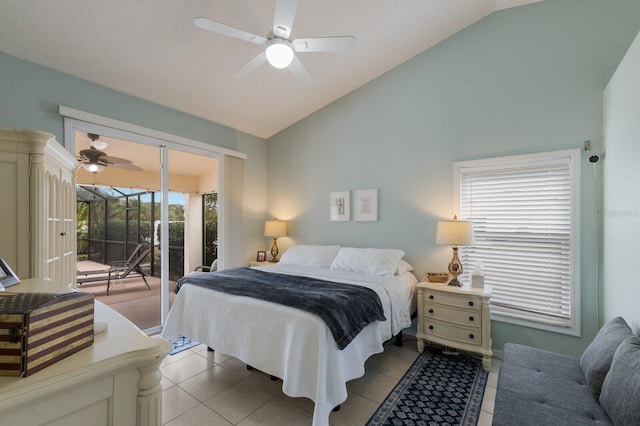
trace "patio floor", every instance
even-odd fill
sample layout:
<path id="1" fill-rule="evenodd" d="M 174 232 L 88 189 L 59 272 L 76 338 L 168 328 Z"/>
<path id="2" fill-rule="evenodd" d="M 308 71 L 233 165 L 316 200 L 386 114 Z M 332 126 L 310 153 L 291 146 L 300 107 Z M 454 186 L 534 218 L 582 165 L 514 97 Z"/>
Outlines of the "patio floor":
<path id="1" fill-rule="evenodd" d="M 111 285 L 108 297 L 106 293 L 107 280 L 85 283 L 77 285 L 79 291 L 94 294 L 95 298 L 123 315 L 142 330 L 145 330 L 160 325 L 160 310 L 161 304 L 160 297 L 161 283 L 159 278 L 147 277 L 147 281 L 151 289 L 147 288 L 142 277 L 122 279 Z M 80 271 L 108 269 L 109 266 L 91 261 L 78 261 L 76 270 Z M 176 282 L 169 281 L 169 303 L 171 307 L 175 296 L 173 290 Z"/>

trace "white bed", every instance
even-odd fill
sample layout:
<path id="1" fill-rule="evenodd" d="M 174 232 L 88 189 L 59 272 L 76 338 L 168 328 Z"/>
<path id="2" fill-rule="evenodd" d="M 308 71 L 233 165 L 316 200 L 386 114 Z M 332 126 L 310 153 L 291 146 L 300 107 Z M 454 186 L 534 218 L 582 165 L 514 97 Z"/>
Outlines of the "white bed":
<path id="1" fill-rule="evenodd" d="M 415 303 L 414 290 L 417 280 L 411 272 L 404 270 L 399 274 L 373 275 L 352 267 L 334 268 L 335 262 L 310 265 L 317 263 L 317 259 L 304 265 L 295 256 L 284 257 L 279 264 L 255 268 L 268 272 L 306 276 L 368 287 L 377 293 L 382 303 L 386 321 L 378 321 L 368 325 L 343 350 L 339 350 L 331 332 L 320 317 L 301 310 L 249 297 L 231 295 L 185 283 L 177 294 L 162 333 L 165 337 L 184 335 L 204 343 L 215 350 L 235 357 L 259 370 L 283 379 L 283 393 L 293 397 L 307 397 L 315 402 L 313 426 L 327 426 L 330 411 L 347 399 L 346 381 L 363 376 L 365 360 L 372 355 L 383 351 L 383 343 L 411 324 L 410 314 Z"/>

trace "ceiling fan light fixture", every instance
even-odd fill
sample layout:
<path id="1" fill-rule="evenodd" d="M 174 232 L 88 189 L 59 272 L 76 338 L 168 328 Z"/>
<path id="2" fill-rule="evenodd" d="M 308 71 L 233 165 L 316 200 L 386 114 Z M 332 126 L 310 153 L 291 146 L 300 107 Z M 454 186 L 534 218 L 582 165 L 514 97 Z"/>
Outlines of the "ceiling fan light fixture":
<path id="1" fill-rule="evenodd" d="M 106 142 L 96 141 L 92 141 L 91 144 L 91 146 L 95 147 L 96 149 L 100 150 L 104 149 L 108 147 L 108 145 Z"/>
<path id="2" fill-rule="evenodd" d="M 293 60 L 294 54 L 293 50 L 289 41 L 281 38 L 274 38 L 269 41 L 265 54 L 266 54 L 267 60 L 272 66 L 278 69 L 283 69 L 289 66 Z"/>
<path id="3" fill-rule="evenodd" d="M 105 168 L 105 166 L 101 164 L 95 163 L 90 163 L 83 163 L 82 166 L 86 171 L 93 173 L 97 173 L 102 172 Z"/>
<path id="4" fill-rule="evenodd" d="M 101 137 L 99 135 L 91 133 L 87 134 L 90 140 L 90 145 L 95 148 L 99 150 L 100 150 L 104 149 L 108 147 L 108 144 L 105 142 L 97 140 Z"/>

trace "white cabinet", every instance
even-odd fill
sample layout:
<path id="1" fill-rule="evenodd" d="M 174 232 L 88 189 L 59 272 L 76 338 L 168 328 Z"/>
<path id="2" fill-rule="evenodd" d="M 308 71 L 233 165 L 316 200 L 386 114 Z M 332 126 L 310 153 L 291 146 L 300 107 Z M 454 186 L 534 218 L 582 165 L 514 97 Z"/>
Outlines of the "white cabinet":
<path id="1" fill-rule="evenodd" d="M 0 223 L 0 257 L 4 258 L 21 279 L 34 277 L 47 278 L 56 283 L 73 284 L 75 279 L 76 245 L 76 216 L 75 175 L 78 166 L 75 158 L 56 141 L 54 135 L 45 132 L 10 129 L 0 129 Z"/>
<path id="2" fill-rule="evenodd" d="M 107 325 L 107 330 L 96 335 L 93 344 L 27 377 L 12 377 L 0 376 L 0 426 L 29 425 L 94 425 L 117 426 L 157 426 L 161 425 L 162 401 L 161 374 L 158 366 L 172 347 L 166 340 L 148 337 L 124 317 L 107 306 L 95 301 L 95 321 Z M 37 279 L 30 279 L 9 288 L 13 292 L 66 292 L 72 289 Z"/>
<path id="3" fill-rule="evenodd" d="M 424 341 L 428 341 L 449 347 L 480 354 L 483 358 L 483 368 L 488 371 L 490 369 L 492 353 L 491 346 L 490 311 L 490 300 L 491 294 L 489 288 L 481 289 L 451 286 L 426 282 L 417 284 L 418 294 L 418 349 L 421 353 L 424 349 Z"/>

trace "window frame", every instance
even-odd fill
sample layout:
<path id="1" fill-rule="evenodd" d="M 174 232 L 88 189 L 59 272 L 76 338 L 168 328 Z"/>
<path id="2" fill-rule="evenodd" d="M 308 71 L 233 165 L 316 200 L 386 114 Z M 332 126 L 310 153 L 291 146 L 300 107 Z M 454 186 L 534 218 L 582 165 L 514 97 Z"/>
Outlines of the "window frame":
<path id="1" fill-rule="evenodd" d="M 536 164 L 543 162 L 554 163 L 561 161 L 567 161 L 569 171 L 570 199 L 569 203 L 570 215 L 570 233 L 569 240 L 570 250 L 568 271 L 570 275 L 569 294 L 570 300 L 569 307 L 570 317 L 568 326 L 550 324 L 532 319 L 517 318 L 492 311 L 491 320 L 580 337 L 581 331 L 580 262 L 580 204 L 581 200 L 580 183 L 580 149 L 563 150 L 472 160 L 454 162 L 453 166 L 454 196 L 454 210 L 461 220 L 469 219 L 460 216 L 461 194 L 462 173 L 468 173 L 472 171 L 491 170 Z M 467 265 L 469 270 L 474 267 Z M 465 247 L 461 247 L 462 252 Z M 486 281 L 491 282 L 490 278 Z"/>

